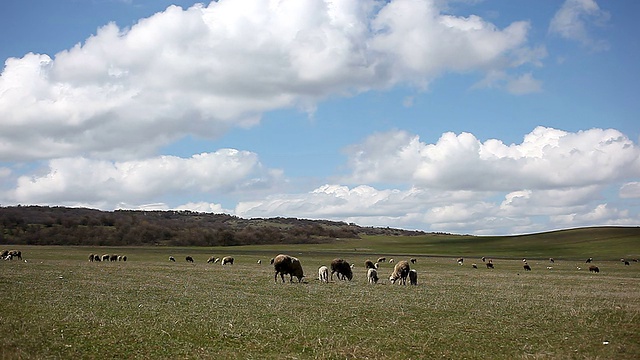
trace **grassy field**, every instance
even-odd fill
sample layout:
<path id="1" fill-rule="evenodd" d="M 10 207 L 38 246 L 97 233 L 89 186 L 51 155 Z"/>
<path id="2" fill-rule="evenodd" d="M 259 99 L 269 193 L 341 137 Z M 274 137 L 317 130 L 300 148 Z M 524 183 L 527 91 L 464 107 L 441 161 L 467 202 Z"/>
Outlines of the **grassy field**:
<path id="1" fill-rule="evenodd" d="M 485 243 L 474 252 L 465 252 L 465 239 L 369 238 L 322 245 L 213 248 L 151 248 L 19 247 L 26 261 L 0 261 L 0 359 L 40 358 L 85 359 L 124 358 L 153 359 L 184 358 L 263 359 L 382 359 L 387 358 L 430 359 L 637 359 L 640 355 L 640 263 L 632 262 L 626 267 L 619 259 L 639 251 L 639 238 L 610 240 L 606 257 L 598 258 L 599 240 L 542 251 L 539 246 L 520 244 L 498 248 Z M 400 260 L 416 256 L 419 286 L 391 285 L 387 279 L 393 265 L 380 264 L 381 284 L 367 285 L 363 260 L 374 259 L 380 254 Z M 274 283 L 269 259 L 281 251 L 299 257 L 308 277 L 304 284 Z M 353 281 L 322 284 L 315 279 L 318 266 L 327 264 L 338 255 L 355 264 Z M 128 262 L 88 263 L 87 256 L 91 253 L 119 253 L 128 256 Z M 236 260 L 233 266 L 205 263 L 209 256 L 233 255 Z M 591 254 L 601 273 L 589 273 L 583 259 Z M 495 270 L 485 269 L 479 256 L 494 256 Z M 521 266 L 523 252 L 533 270 L 526 273 Z M 466 255 L 464 266 L 457 265 L 455 259 Z M 194 256 L 195 264 L 184 262 L 185 255 Z M 168 262 L 168 255 L 174 255 L 178 262 Z M 550 256 L 558 258 L 554 264 L 548 262 Z"/>

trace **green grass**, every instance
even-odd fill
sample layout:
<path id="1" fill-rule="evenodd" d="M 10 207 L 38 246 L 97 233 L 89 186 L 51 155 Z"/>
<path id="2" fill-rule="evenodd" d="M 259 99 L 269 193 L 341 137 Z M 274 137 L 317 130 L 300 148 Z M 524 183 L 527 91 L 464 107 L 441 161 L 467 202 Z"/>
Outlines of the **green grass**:
<path id="1" fill-rule="evenodd" d="M 534 271 L 523 272 L 520 245 L 508 250 L 481 246 L 477 253 L 469 253 L 463 267 L 454 262 L 461 244 L 454 239 L 370 238 L 333 244 L 273 247 L 183 248 L 142 247 L 112 248 L 18 246 L 27 261 L 0 261 L 0 359 L 138 358 L 143 359 L 197 358 L 252 359 L 437 358 L 484 359 L 635 359 L 640 352 L 640 333 L 636 330 L 640 314 L 640 262 L 624 267 L 618 254 L 607 255 L 616 260 L 603 260 L 592 254 L 601 274 L 589 274 L 584 263 L 585 253 L 568 250 L 547 270 L 549 252 L 528 260 Z M 398 260 L 417 256 L 418 262 L 411 267 L 419 271 L 418 287 L 391 285 L 386 279 L 393 266 L 387 263 L 380 265 L 381 284 L 367 285 L 363 260 L 389 254 Z M 281 251 L 299 257 L 307 275 L 307 284 L 275 284 L 269 259 Z M 320 283 L 314 278 L 319 265 L 327 265 L 338 254 L 356 265 L 353 282 Z M 126 254 L 129 260 L 125 263 L 89 263 L 86 258 L 91 252 Z M 235 265 L 205 264 L 209 255 L 236 257 Z M 485 269 L 478 256 L 491 253 L 504 255 L 495 259 L 496 269 Z M 610 239 L 610 246 L 624 254 L 637 252 L 637 247 L 625 248 L 625 239 L 619 243 Z M 194 256 L 195 264 L 184 262 L 185 255 Z M 592 251 L 591 243 L 583 243 L 584 251 Z M 176 263 L 168 262 L 168 255 L 176 256 Z M 477 262 L 480 268 L 472 270 L 470 262 Z"/>

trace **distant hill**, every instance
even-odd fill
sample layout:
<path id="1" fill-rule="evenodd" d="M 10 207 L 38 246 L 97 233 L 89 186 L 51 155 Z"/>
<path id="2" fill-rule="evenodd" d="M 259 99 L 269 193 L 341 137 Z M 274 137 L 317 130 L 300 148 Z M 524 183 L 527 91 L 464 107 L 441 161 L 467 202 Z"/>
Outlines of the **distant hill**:
<path id="1" fill-rule="evenodd" d="M 13 207 L 0 207 L 0 244 L 117 246 L 138 245 L 203 246 L 225 246 L 259 244 L 294 244 L 330 242 L 338 238 L 358 238 L 362 235 L 410 236 L 423 235 L 426 232 L 387 228 L 364 227 L 342 222 L 322 220 L 311 220 L 292 218 L 267 218 L 245 219 L 225 214 L 215 214 L 186 211 L 138 211 L 128 210 L 106 211 L 83 208 L 32 206 L 17 206 Z"/>

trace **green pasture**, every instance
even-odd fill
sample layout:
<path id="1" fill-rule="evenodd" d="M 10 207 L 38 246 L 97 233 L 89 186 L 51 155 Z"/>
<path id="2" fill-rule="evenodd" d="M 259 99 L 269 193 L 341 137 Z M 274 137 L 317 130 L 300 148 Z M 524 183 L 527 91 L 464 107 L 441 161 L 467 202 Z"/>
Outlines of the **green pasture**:
<path id="1" fill-rule="evenodd" d="M 375 237 L 318 245 L 257 246 L 213 248 L 127 247 L 121 248 L 2 246 L 22 250 L 24 260 L 0 261 L 0 358 L 5 359 L 323 359 L 575 359 L 638 359 L 640 352 L 640 263 L 631 261 L 628 267 L 619 258 L 638 256 L 638 238 L 609 238 L 609 246 L 601 246 L 598 239 L 582 243 L 569 239 L 553 248 L 553 239 L 547 239 L 548 252 L 525 237 L 520 244 L 501 244 L 499 239 L 488 239 L 486 244 L 467 245 L 467 237 L 417 238 L 389 238 Z M 417 257 L 418 286 L 391 285 L 387 279 L 393 264 L 379 264 L 380 284 L 367 285 L 363 261 L 380 256 L 392 257 L 397 261 Z M 307 276 L 305 283 L 275 283 L 269 259 L 282 251 L 300 259 Z M 338 255 L 355 264 L 353 281 L 317 282 L 317 269 Z M 127 255 L 128 262 L 89 263 L 89 253 Z M 206 264 L 208 256 L 234 256 L 235 265 Z M 591 256 L 601 272 L 590 274 L 583 259 Z M 496 269 L 486 269 L 480 256 L 493 257 Z M 524 272 L 521 261 L 525 255 L 533 271 Z M 458 256 L 466 257 L 462 267 L 455 262 Z M 187 254 L 195 259 L 195 264 L 184 261 Z M 552 265 L 548 257 L 557 258 Z"/>

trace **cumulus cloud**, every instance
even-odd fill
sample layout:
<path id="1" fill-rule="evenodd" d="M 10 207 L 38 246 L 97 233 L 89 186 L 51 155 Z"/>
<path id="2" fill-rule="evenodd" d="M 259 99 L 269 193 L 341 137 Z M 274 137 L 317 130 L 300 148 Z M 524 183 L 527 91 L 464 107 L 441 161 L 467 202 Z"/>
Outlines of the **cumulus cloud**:
<path id="1" fill-rule="evenodd" d="M 610 14 L 599 7 L 595 0 L 566 0 L 561 7 L 556 13 L 551 21 L 549 28 L 549 32 L 560 36 L 566 39 L 579 42 L 595 51 L 608 49 L 608 43 L 603 40 L 599 40 L 593 37 L 590 30 L 593 26 L 604 26 L 610 18 Z"/>
<path id="2" fill-rule="evenodd" d="M 231 149 L 224 149 L 213 153 L 204 153 L 195 155 L 190 158 L 181 158 L 173 156 L 162 156 L 142 160 L 115 162 L 82 158 L 62 158 L 49 161 L 48 166 L 41 174 L 18 177 L 15 189 L 9 193 L 9 200 L 18 203 L 43 204 L 91 205 L 100 208 L 124 207 L 135 208 L 141 206 L 125 204 L 147 203 L 151 200 L 162 196 L 179 194 L 186 195 L 193 193 L 200 194 L 255 190 L 262 187 L 270 187 L 272 182 L 282 175 L 278 170 L 263 169 L 255 153 Z"/>
<path id="3" fill-rule="evenodd" d="M 526 60 L 528 22 L 515 22 L 502 29 L 477 16 L 461 17 L 442 13 L 433 0 L 395 0 L 384 3 L 371 0 L 313 0 L 257 1 L 223 0 L 206 5 L 199 4 L 187 9 L 172 6 L 125 29 L 108 23 L 82 43 L 54 55 L 32 54 L 8 59 L 0 77 L 0 160 L 65 158 L 81 156 L 121 159 L 152 155 L 157 148 L 189 134 L 215 138 L 234 126 L 254 126 L 266 111 L 284 108 L 312 109 L 319 100 L 335 94 L 351 94 L 407 82 L 422 86 L 445 72 L 483 71 L 510 68 L 535 59 Z"/>
<path id="4" fill-rule="evenodd" d="M 350 182 L 410 184 L 417 187 L 460 190 L 515 191 L 525 189 L 539 190 L 591 186 L 640 175 L 640 148 L 619 131 L 612 129 L 594 129 L 572 133 L 552 128 L 538 127 L 524 137 L 523 143 L 507 145 L 494 138 L 481 143 L 474 135 L 467 133 L 444 133 L 435 144 L 427 144 L 420 141 L 419 136 L 397 131 L 372 135 L 362 143 L 347 149 L 353 174 L 344 179 Z"/>

